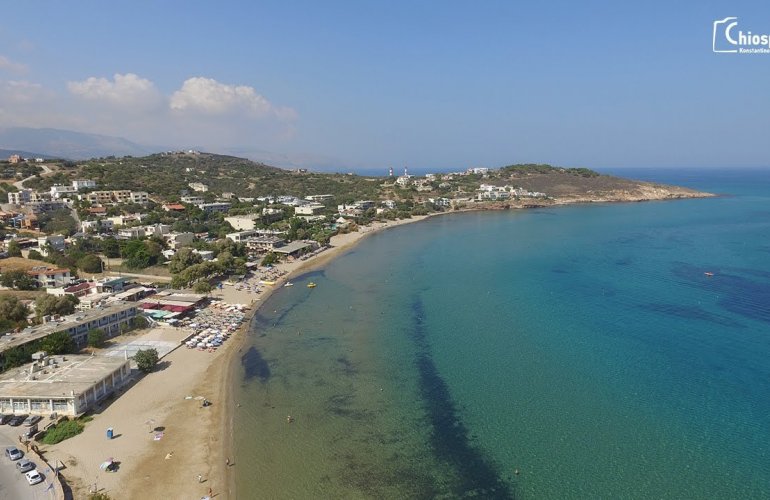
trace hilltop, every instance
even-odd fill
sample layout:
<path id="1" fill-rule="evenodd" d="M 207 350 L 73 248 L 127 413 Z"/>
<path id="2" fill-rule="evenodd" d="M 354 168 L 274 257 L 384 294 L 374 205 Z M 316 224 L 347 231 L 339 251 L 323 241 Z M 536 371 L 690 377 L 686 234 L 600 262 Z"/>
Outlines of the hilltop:
<path id="1" fill-rule="evenodd" d="M 339 204 L 362 199 L 391 199 L 421 202 L 434 198 L 492 201 L 510 200 L 511 207 L 524 199 L 538 198 L 538 204 L 550 204 L 584 202 L 633 201 L 707 196 L 691 189 L 626 179 L 602 174 L 585 168 L 574 169 L 532 164 L 512 165 L 496 169 L 471 169 L 463 172 L 443 173 L 421 177 L 380 177 L 333 173 L 320 173 L 303 170 L 287 170 L 238 157 L 190 151 L 163 153 L 140 157 L 105 157 L 76 162 L 61 162 L 53 175 L 32 178 L 24 183 L 24 188 L 47 189 L 56 184 L 70 184 L 72 180 L 85 178 L 95 180 L 99 189 L 109 190 L 125 189 L 147 191 L 151 196 L 166 200 L 176 200 L 185 192 L 189 192 L 191 183 L 204 183 L 209 191 L 203 195 L 213 198 L 227 192 L 239 197 L 290 195 L 302 198 L 315 194 L 331 194 Z M 539 195 L 522 196 L 527 192 Z"/>

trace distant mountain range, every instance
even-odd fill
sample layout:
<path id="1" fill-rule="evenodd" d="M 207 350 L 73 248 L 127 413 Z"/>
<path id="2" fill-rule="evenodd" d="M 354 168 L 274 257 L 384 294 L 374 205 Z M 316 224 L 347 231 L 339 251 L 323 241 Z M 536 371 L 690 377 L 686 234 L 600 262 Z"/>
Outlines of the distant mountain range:
<path id="1" fill-rule="evenodd" d="M 65 130 L 49 128 L 0 127 L 0 152 L 7 150 L 23 156 L 44 157 L 53 157 L 77 160 L 108 156 L 142 156 L 155 152 L 152 148 L 140 145 L 123 138 Z M 34 150 L 38 153 L 27 153 Z"/>
<path id="2" fill-rule="evenodd" d="M 13 155 L 18 155 L 24 158 L 41 158 L 48 159 L 57 158 L 53 156 L 37 153 L 15 149 L 0 149 L 0 160 L 4 160 Z"/>
<path id="3" fill-rule="evenodd" d="M 60 158 L 74 160 L 84 160 L 97 157 L 116 156 L 133 156 L 138 157 L 160 152 L 174 150 L 189 149 L 242 157 L 283 168 L 308 168 L 324 171 L 335 171 L 341 168 L 341 162 L 335 159 L 310 155 L 289 155 L 263 150 L 245 147 L 220 148 L 216 151 L 194 145 L 183 147 L 142 145 L 120 137 L 102 135 L 50 128 L 0 127 L 0 159 L 4 159 L 13 154 L 19 154 L 24 157 Z"/>

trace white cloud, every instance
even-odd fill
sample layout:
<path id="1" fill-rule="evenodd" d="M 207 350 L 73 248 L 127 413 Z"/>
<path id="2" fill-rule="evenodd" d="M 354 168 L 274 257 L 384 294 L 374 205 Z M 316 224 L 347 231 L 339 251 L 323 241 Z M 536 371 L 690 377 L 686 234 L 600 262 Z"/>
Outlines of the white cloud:
<path id="1" fill-rule="evenodd" d="M 92 101 L 97 101 L 131 109 L 146 109 L 158 106 L 162 100 L 161 94 L 150 80 L 142 78 L 132 73 L 115 74 L 112 81 L 105 78 L 91 77 L 82 81 L 68 82 L 67 89 L 74 95 Z"/>
<path id="2" fill-rule="evenodd" d="M 296 113 L 292 108 L 276 107 L 252 87 L 243 85 L 230 85 L 221 83 L 213 79 L 201 77 L 194 77 L 186 80 L 179 91 L 174 92 L 170 99 L 170 108 L 177 112 L 194 112 L 212 115 L 240 115 L 255 118 L 274 117 L 281 121 L 291 121 L 296 119 Z"/>
<path id="3" fill-rule="evenodd" d="M 291 108 L 274 105 L 250 86 L 222 84 L 210 78 L 189 78 L 171 94 L 162 94 L 152 81 L 129 72 L 109 78 L 93 77 L 67 83 L 64 91 L 29 81 L 0 79 L 0 126 L 53 127 L 123 137 L 139 143 L 150 144 L 166 147 L 197 147 L 214 151 L 245 145 L 267 149 L 277 148 L 294 140 L 297 126 L 297 113 Z"/>
<path id="4" fill-rule="evenodd" d="M 0 81 L 0 88 L 3 96 L 2 101 L 9 103 L 23 104 L 24 103 L 32 103 L 50 95 L 40 84 L 26 81 L 16 81 L 10 80 L 8 81 Z"/>
<path id="5" fill-rule="evenodd" d="M 23 74 L 27 72 L 28 68 L 25 64 L 15 62 L 0 54 L 0 70 L 4 70 L 9 72 L 13 74 Z"/>

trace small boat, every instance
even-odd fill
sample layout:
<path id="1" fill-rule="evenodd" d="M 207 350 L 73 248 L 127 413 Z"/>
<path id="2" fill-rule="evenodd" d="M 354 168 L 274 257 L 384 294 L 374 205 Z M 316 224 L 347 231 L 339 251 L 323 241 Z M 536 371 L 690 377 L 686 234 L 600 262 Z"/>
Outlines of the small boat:
<path id="1" fill-rule="evenodd" d="M 311 282 L 307 284 L 307 287 L 310 288 L 315 288 L 317 285 L 313 282 Z"/>
<path id="2" fill-rule="evenodd" d="M 274 285 L 277 283 L 274 281 L 262 280 L 258 282 L 260 283 L 258 284 L 269 285 Z"/>
<path id="3" fill-rule="evenodd" d="M 715 275 L 714 274 L 713 272 L 704 272 L 704 275 L 709 276 L 707 277 L 711 277 Z"/>
<path id="4" fill-rule="evenodd" d="M 292 282 L 286 282 L 284 285 L 284 287 L 290 287 L 294 285 Z"/>

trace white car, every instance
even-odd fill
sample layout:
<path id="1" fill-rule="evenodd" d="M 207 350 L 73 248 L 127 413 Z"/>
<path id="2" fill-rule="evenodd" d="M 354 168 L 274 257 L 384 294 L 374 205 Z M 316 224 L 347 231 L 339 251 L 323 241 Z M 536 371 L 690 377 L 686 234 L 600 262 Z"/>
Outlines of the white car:
<path id="1" fill-rule="evenodd" d="M 30 485 L 34 485 L 39 483 L 43 481 L 43 477 L 42 476 L 38 471 L 34 470 L 29 472 L 25 473 L 25 476 L 27 480 Z"/>

